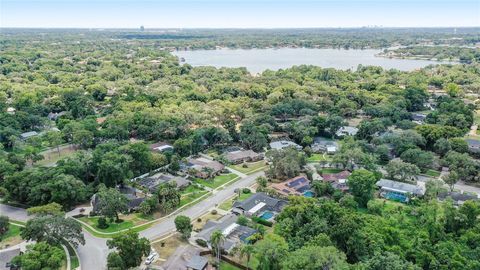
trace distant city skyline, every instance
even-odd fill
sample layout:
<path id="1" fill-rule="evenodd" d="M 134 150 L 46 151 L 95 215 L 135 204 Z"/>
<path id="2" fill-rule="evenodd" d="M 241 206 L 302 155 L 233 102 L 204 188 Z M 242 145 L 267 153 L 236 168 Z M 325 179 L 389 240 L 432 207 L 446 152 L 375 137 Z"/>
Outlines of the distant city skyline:
<path id="1" fill-rule="evenodd" d="M 369 26 L 392 27 L 473 27 L 480 26 L 480 0 L 470 0 L 449 1 L 443 0 L 383 0 L 341 0 L 337 1 L 293 0 L 261 0 L 257 1 L 247 0 L 228 0 L 224 1 L 214 0 L 138 0 L 122 0 L 118 1 L 108 0 L 63 0 L 0 0 L 0 27 L 85 28 L 138 28 L 143 25 L 146 29 L 151 28 L 287 28 L 360 27 Z"/>

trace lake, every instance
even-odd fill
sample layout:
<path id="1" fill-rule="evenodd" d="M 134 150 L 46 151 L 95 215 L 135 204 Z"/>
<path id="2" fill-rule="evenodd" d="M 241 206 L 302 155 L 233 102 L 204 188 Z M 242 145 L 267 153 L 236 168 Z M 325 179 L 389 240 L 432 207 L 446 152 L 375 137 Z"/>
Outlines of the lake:
<path id="1" fill-rule="evenodd" d="M 399 70 L 408 71 L 424 67 L 430 64 L 450 63 L 436 61 L 404 59 L 392 59 L 374 56 L 382 50 L 365 49 L 367 50 L 321 49 L 297 48 L 281 48 L 279 49 L 228 49 L 206 50 L 178 51 L 172 53 L 180 58 L 184 58 L 186 62 L 193 66 L 235 67 L 245 67 L 252 73 L 260 73 L 266 69 L 274 70 L 283 69 L 302 64 L 319 66 L 324 68 L 349 69 L 355 70 L 359 64 L 366 66 L 368 65 L 379 66 L 388 69 L 394 68 Z"/>

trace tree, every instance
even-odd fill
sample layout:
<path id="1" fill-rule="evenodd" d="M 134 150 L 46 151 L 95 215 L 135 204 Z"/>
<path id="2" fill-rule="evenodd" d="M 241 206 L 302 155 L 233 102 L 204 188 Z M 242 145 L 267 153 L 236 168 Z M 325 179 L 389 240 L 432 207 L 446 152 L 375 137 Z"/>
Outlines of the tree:
<path id="1" fill-rule="evenodd" d="M 85 242 L 81 225 L 72 218 L 65 218 L 64 216 L 58 215 L 51 216 L 47 215 L 48 216 L 41 216 L 28 220 L 25 227 L 21 232 L 22 239 L 31 240 L 39 242 L 44 241 L 51 245 L 59 245 L 66 241 L 76 247 L 80 244 L 84 246 Z"/>
<path id="2" fill-rule="evenodd" d="M 57 150 L 58 155 L 60 156 L 60 150 L 59 146 L 62 144 L 63 140 L 61 132 L 55 131 L 47 131 L 44 136 L 50 148 L 51 147 L 55 147 Z"/>
<path id="3" fill-rule="evenodd" d="M 423 171 L 425 171 L 432 166 L 434 159 L 434 155 L 430 152 L 424 151 L 417 148 L 415 149 L 409 149 L 402 153 L 400 157 L 403 161 L 413 164 L 417 166 Z"/>
<path id="4" fill-rule="evenodd" d="M 116 252 L 112 252 L 108 254 L 107 261 L 107 266 L 109 270 L 122 270 L 127 269 L 122 259 L 118 253 Z"/>
<path id="5" fill-rule="evenodd" d="M 375 270 L 420 270 L 420 268 L 407 261 L 403 259 L 399 256 L 393 253 L 389 252 L 383 252 L 380 254 L 376 254 L 361 264 L 362 269 Z"/>
<path id="6" fill-rule="evenodd" d="M 119 255 L 109 255 L 109 263 L 115 262 L 115 266 L 124 265 L 126 269 L 134 267 L 137 267 L 141 264 L 143 256 L 147 256 L 150 252 L 150 243 L 148 239 L 144 238 L 139 238 L 138 233 L 132 231 L 128 231 L 107 241 L 107 246 L 112 249 L 115 249 L 116 251 L 111 253 L 116 253 Z M 118 262 L 120 262 L 119 257 L 124 264 Z"/>
<path id="7" fill-rule="evenodd" d="M 83 149 L 87 149 L 91 147 L 93 145 L 94 135 L 92 132 L 84 129 L 79 129 L 81 130 L 75 130 L 73 134 L 72 142 L 78 146 Z"/>
<path id="8" fill-rule="evenodd" d="M 255 255 L 259 262 L 258 268 L 256 269 L 263 270 L 271 270 L 280 269 L 280 266 L 283 259 L 287 254 L 288 246 L 284 238 L 278 235 L 274 234 L 266 234 L 264 239 L 258 242 L 255 246 Z"/>
<path id="9" fill-rule="evenodd" d="M 453 192 L 455 184 L 457 183 L 459 179 L 459 174 L 454 171 L 450 171 L 450 172 L 442 177 L 442 179 L 445 183 L 449 185 L 451 191 Z"/>
<path id="10" fill-rule="evenodd" d="M 210 237 L 210 243 L 211 245 L 217 260 L 217 265 L 221 264 L 220 263 L 220 258 L 223 244 L 225 240 L 225 236 L 223 234 L 220 230 L 213 231 Z"/>
<path id="11" fill-rule="evenodd" d="M 264 189 L 267 187 L 268 182 L 267 178 L 263 177 L 264 176 L 260 176 L 256 178 L 256 183 L 258 184 L 259 188 Z"/>
<path id="12" fill-rule="evenodd" d="M 377 180 L 374 173 L 364 169 L 355 170 L 348 178 L 348 182 L 347 183 L 349 187 L 351 192 L 354 196 L 356 201 L 358 202 L 361 207 L 366 207 L 369 200 L 373 198 L 375 188 L 375 184 Z"/>
<path id="13" fill-rule="evenodd" d="M 280 179 L 286 179 L 291 178 L 297 176 L 301 169 L 306 164 L 306 160 L 304 154 L 300 152 L 293 148 L 286 148 L 288 149 L 279 150 L 273 149 L 267 152 L 267 156 L 271 161 L 271 163 L 268 172 L 267 172 L 270 177 Z"/>
<path id="14" fill-rule="evenodd" d="M 267 137 L 264 132 L 261 131 L 259 127 L 255 126 L 252 122 L 247 122 L 242 125 L 240 129 L 240 133 L 239 137 L 242 144 L 245 148 L 250 149 L 254 151 L 262 151 L 267 145 Z"/>
<path id="15" fill-rule="evenodd" d="M 162 183 L 158 188 L 157 192 L 159 201 L 159 205 L 162 210 L 162 211 L 167 212 L 171 211 L 177 207 L 180 203 L 180 198 L 181 196 L 177 188 L 175 183 Z"/>
<path id="16" fill-rule="evenodd" d="M 386 170 L 390 178 L 397 180 L 403 181 L 410 180 L 414 179 L 420 172 L 420 170 L 416 165 L 405 162 L 399 159 L 394 159 L 389 162 L 386 168 Z"/>
<path id="17" fill-rule="evenodd" d="M 344 270 L 350 269 L 350 265 L 346 261 L 346 255 L 339 251 L 335 247 L 331 246 L 326 247 L 312 246 L 305 246 L 288 254 L 283 260 L 281 264 L 282 268 L 286 270 L 293 269 L 315 270 L 320 269 L 332 269 L 339 270 L 346 269 Z"/>
<path id="18" fill-rule="evenodd" d="M 27 213 L 30 215 L 60 215 L 64 214 L 64 213 L 60 204 L 54 202 L 49 204 L 33 207 L 31 207 L 27 209 Z"/>
<path id="19" fill-rule="evenodd" d="M 190 218 L 186 216 L 180 215 L 176 217 L 174 221 L 176 228 L 177 232 L 180 232 L 183 238 L 186 239 L 190 238 L 193 226 L 192 226 Z"/>
<path id="20" fill-rule="evenodd" d="M 38 242 L 35 244 L 29 245 L 24 253 L 13 258 L 11 262 L 13 265 L 17 265 L 21 267 L 21 269 L 28 270 L 51 269 L 60 269 L 65 259 L 65 251 L 61 248 L 49 244 L 45 242 Z"/>
<path id="21" fill-rule="evenodd" d="M 249 268 L 249 264 L 251 259 L 251 257 L 255 250 L 254 246 L 250 244 L 242 244 L 239 249 L 239 255 L 240 259 L 246 257 L 247 262 L 246 267 Z"/>
<path id="22" fill-rule="evenodd" d="M 444 138 L 441 138 L 437 141 L 436 141 L 433 147 L 435 152 L 436 153 L 442 156 L 443 156 L 452 149 L 450 141 Z"/>
<path id="23" fill-rule="evenodd" d="M 97 210 L 98 214 L 99 214 L 112 219 L 115 218 L 116 221 L 119 221 L 119 213 L 126 213 L 128 210 L 128 199 L 121 192 L 114 188 L 106 188 L 105 186 L 101 186 L 98 193 L 94 196 L 97 196 L 96 200 L 97 202 Z"/>
<path id="24" fill-rule="evenodd" d="M 459 97 L 463 95 L 463 91 L 462 90 L 457 84 L 453 83 L 448 83 L 445 88 L 445 90 L 450 97 Z"/>
<path id="25" fill-rule="evenodd" d="M 404 90 L 404 96 L 407 102 L 407 110 L 410 111 L 419 111 L 423 110 L 424 106 L 424 103 L 427 101 L 428 97 L 427 93 L 424 89 L 417 87 L 410 87 Z"/>
<path id="26" fill-rule="evenodd" d="M 0 240 L 2 239 L 3 235 L 7 234 L 6 233 L 9 229 L 9 218 L 6 216 L 2 216 L 4 215 L 0 216 Z"/>
<path id="27" fill-rule="evenodd" d="M 355 210 L 358 208 L 358 204 L 355 200 L 355 199 L 352 195 L 348 194 L 344 195 L 339 201 L 339 204 L 342 206 L 346 208 L 349 208 Z"/>
<path id="28" fill-rule="evenodd" d="M 311 186 L 317 198 L 318 197 L 332 195 L 334 191 L 334 189 L 330 182 L 324 181 L 315 180 L 311 182 Z"/>

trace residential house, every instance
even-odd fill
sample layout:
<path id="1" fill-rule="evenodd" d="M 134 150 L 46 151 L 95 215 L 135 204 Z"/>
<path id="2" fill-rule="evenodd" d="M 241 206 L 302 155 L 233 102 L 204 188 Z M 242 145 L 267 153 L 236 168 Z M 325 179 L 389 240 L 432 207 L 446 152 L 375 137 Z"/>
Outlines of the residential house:
<path id="1" fill-rule="evenodd" d="M 263 155 L 262 155 L 251 150 L 245 150 L 241 149 L 241 150 L 232 151 L 225 154 L 225 158 L 231 163 L 234 164 L 238 164 L 246 162 L 251 162 L 258 161 L 263 159 Z"/>
<path id="2" fill-rule="evenodd" d="M 200 239 L 206 242 L 211 248 L 210 238 L 213 232 L 218 231 L 222 232 L 225 238 L 222 245 L 222 249 L 227 253 L 230 253 L 235 247 L 241 243 L 248 243 L 248 237 L 258 232 L 256 230 L 249 227 L 237 224 L 236 222 L 238 218 L 235 214 L 229 214 L 216 221 L 210 220 L 206 223 L 204 227 L 199 233 L 194 236 L 194 239 Z"/>
<path id="3" fill-rule="evenodd" d="M 421 124 L 419 125 L 423 124 L 427 116 L 426 114 L 420 113 L 412 113 L 411 118 L 412 116 L 412 122 L 416 123 L 417 124 Z"/>
<path id="4" fill-rule="evenodd" d="M 251 197 L 239 202 L 238 201 L 233 204 L 232 213 L 239 214 L 249 216 L 255 216 L 263 218 L 266 220 L 272 220 L 283 208 L 287 203 L 287 201 L 271 197 L 266 194 L 262 192 L 253 194 Z"/>
<path id="5" fill-rule="evenodd" d="M 345 170 L 338 173 L 336 173 L 322 174 L 321 176 L 324 182 L 325 181 L 331 183 L 332 187 L 339 189 L 343 191 L 347 191 L 348 189 L 347 181 L 348 177 L 351 173 Z"/>
<path id="6" fill-rule="evenodd" d="M 338 137 L 351 136 L 355 136 L 358 132 L 358 128 L 350 126 L 343 126 L 336 132 L 336 136 Z"/>
<path id="7" fill-rule="evenodd" d="M 21 268 L 20 267 L 11 263 L 14 257 L 15 257 L 21 254 L 21 249 L 19 248 L 14 248 L 16 249 L 12 249 L 4 250 L 0 251 L 0 270 L 18 270 Z"/>
<path id="8" fill-rule="evenodd" d="M 306 195 L 310 190 L 310 184 L 308 179 L 304 176 L 298 176 L 280 183 L 276 183 L 272 185 L 272 188 L 276 190 L 279 194 L 286 196 L 293 195 Z"/>
<path id="9" fill-rule="evenodd" d="M 380 196 L 381 196 L 387 199 L 394 200 L 402 202 L 407 202 L 410 200 L 410 196 L 415 196 L 420 197 L 425 194 L 425 190 L 424 186 L 410 184 L 391 180 L 385 179 L 380 179 L 376 184 L 380 189 Z"/>
<path id="10" fill-rule="evenodd" d="M 31 131 L 27 132 L 20 134 L 20 138 L 23 140 L 27 140 L 28 139 L 39 135 L 38 132 L 34 131 Z"/>
<path id="11" fill-rule="evenodd" d="M 218 175 L 225 169 L 225 166 L 219 162 L 202 157 L 198 158 L 189 158 L 185 168 L 187 172 L 192 173 L 197 177 L 205 179 L 213 176 Z"/>
<path id="12" fill-rule="evenodd" d="M 128 210 L 129 212 L 137 210 L 141 203 L 146 199 L 145 197 L 140 195 L 141 193 L 136 189 L 132 187 L 126 186 L 122 187 L 117 187 L 118 190 L 127 198 L 127 202 Z M 100 199 L 97 192 L 91 197 L 90 204 L 91 202 L 92 212 L 95 213 L 98 211 Z"/>
<path id="13" fill-rule="evenodd" d="M 195 255 L 191 257 L 186 266 L 187 270 L 203 270 L 207 269 L 208 263 L 208 259 L 205 257 L 197 255 Z"/>
<path id="14" fill-rule="evenodd" d="M 321 137 L 315 137 L 312 145 L 311 146 L 312 151 L 315 152 L 319 152 L 323 153 L 332 154 L 336 153 L 339 148 L 339 146 L 337 142 L 336 141 Z"/>
<path id="15" fill-rule="evenodd" d="M 455 205 L 459 206 L 463 205 L 466 201 L 471 200 L 479 200 L 479 195 L 473 195 L 464 193 L 456 192 L 443 192 L 438 195 L 438 199 L 441 201 L 443 201 L 447 199 L 447 198 L 451 198 L 453 201 Z"/>
<path id="16" fill-rule="evenodd" d="M 298 150 L 302 150 L 303 149 L 302 146 L 299 145 L 291 141 L 283 140 L 278 140 L 280 141 L 275 141 L 270 143 L 270 147 L 271 149 L 282 150 L 289 147 L 293 147 Z"/>
<path id="17" fill-rule="evenodd" d="M 54 112 L 50 112 L 47 116 L 48 119 L 52 121 L 54 121 L 58 119 L 58 118 L 67 114 L 66 110 L 61 112 L 57 112 L 59 113 Z"/>
<path id="18" fill-rule="evenodd" d="M 191 183 L 188 180 L 182 177 L 178 176 L 174 176 L 170 174 L 159 172 L 159 173 L 139 179 L 137 183 L 141 186 L 149 190 L 150 193 L 155 193 L 158 188 L 161 184 L 168 183 L 175 183 L 177 187 L 178 188 L 182 188 L 187 186 Z"/>
<path id="19" fill-rule="evenodd" d="M 174 150 L 173 146 L 169 144 L 166 142 L 158 142 L 153 144 L 152 144 L 149 146 L 151 151 L 163 153 L 164 152 L 172 151 Z"/>
<path id="20" fill-rule="evenodd" d="M 469 151 L 473 153 L 480 153 L 480 140 L 474 139 L 466 139 L 466 143 L 467 141 Z"/>

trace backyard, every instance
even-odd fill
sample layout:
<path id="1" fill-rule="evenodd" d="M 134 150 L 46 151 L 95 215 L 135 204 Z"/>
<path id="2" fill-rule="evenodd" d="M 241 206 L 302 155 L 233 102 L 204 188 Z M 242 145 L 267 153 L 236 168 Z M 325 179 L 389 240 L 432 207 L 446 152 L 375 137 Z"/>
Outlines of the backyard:
<path id="1" fill-rule="evenodd" d="M 315 163 L 325 161 L 331 161 L 331 158 L 325 154 L 318 153 L 314 153 L 309 157 L 307 158 L 307 162 L 311 163 Z"/>
<path id="2" fill-rule="evenodd" d="M 247 163 L 240 164 L 229 166 L 233 169 L 245 174 L 250 174 L 255 172 L 266 166 L 266 162 L 262 160 L 262 161 Z"/>
<path id="3" fill-rule="evenodd" d="M 224 174 L 217 176 L 212 179 L 204 179 L 196 178 L 193 180 L 194 182 L 213 189 L 217 188 L 222 185 L 238 177 L 237 176 L 237 175 L 236 175 L 232 173 L 228 174 Z"/>
<path id="4" fill-rule="evenodd" d="M 36 166 L 55 166 L 56 162 L 64 158 L 68 157 L 72 155 L 76 152 L 76 149 L 71 145 L 67 145 L 63 146 L 60 146 L 60 152 L 58 152 L 56 148 L 54 148 L 44 151 L 40 153 L 45 157 L 41 160 L 35 163 Z"/>
<path id="5" fill-rule="evenodd" d="M 0 249 L 4 249 L 4 248 L 18 244 L 22 242 L 22 238 L 20 236 L 20 226 L 9 223 L 9 228 L 5 235 L 1 238 L 0 245 Z"/>

